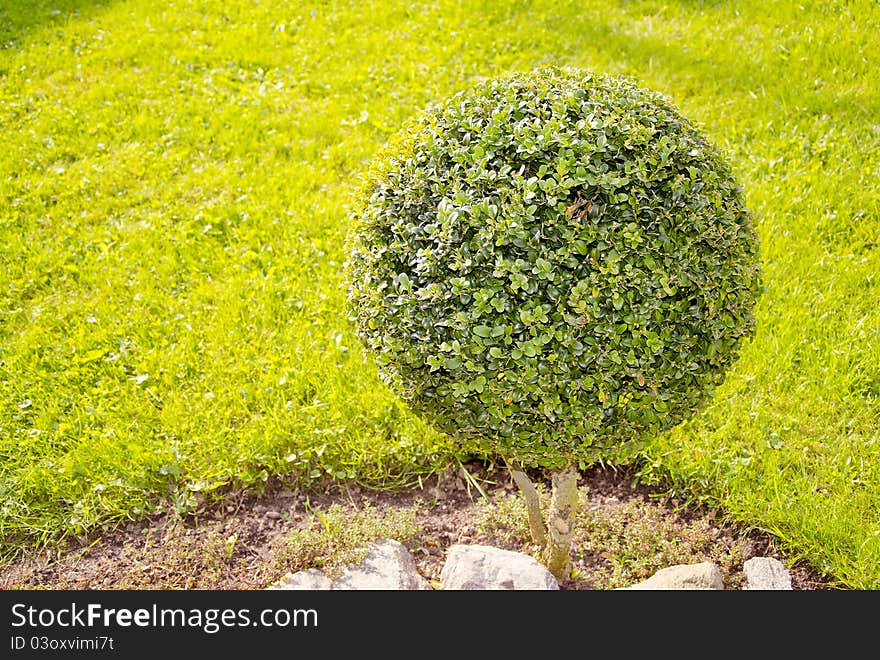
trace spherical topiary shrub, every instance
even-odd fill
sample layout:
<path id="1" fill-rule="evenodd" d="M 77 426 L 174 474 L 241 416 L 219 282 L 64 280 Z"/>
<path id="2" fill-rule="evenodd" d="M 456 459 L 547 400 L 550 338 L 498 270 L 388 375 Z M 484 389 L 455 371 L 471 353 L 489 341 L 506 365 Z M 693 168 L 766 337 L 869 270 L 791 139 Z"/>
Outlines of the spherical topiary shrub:
<path id="1" fill-rule="evenodd" d="M 620 446 L 669 428 L 692 414 L 721 382 L 755 324 L 753 309 L 759 290 L 758 241 L 737 180 L 716 148 L 662 96 L 625 79 L 567 69 L 549 68 L 483 82 L 422 114 L 393 140 L 372 167 L 348 238 L 348 307 L 359 337 L 377 359 L 382 377 L 411 408 L 434 426 L 524 466 L 553 468 L 607 458 Z"/>

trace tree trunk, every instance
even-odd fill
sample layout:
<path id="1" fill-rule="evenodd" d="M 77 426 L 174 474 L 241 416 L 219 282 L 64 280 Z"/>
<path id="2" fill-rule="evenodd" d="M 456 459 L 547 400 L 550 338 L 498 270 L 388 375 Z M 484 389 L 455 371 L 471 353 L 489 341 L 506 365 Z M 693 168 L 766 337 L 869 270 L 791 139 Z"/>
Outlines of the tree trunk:
<path id="1" fill-rule="evenodd" d="M 548 514 L 547 538 L 542 557 L 542 562 L 560 583 L 569 578 L 571 570 L 571 546 L 574 529 L 574 519 L 580 505 L 577 488 L 578 472 L 574 466 L 569 466 L 552 474 L 552 489 L 550 507 Z"/>
<path id="2" fill-rule="evenodd" d="M 507 466 L 512 478 L 518 487 L 525 501 L 528 515 L 528 523 L 532 538 L 535 543 L 543 547 L 546 539 L 545 526 L 540 508 L 539 496 L 535 487 L 524 472 Z"/>

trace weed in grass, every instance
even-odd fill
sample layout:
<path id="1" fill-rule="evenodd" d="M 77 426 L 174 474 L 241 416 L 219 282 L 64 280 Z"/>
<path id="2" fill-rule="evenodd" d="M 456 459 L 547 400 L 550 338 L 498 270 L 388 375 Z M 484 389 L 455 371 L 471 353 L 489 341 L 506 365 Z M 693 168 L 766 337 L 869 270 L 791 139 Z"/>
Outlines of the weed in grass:
<path id="1" fill-rule="evenodd" d="M 238 558 L 237 534 L 227 535 L 218 530 L 200 530 L 186 525 L 183 521 L 175 520 L 164 530 L 158 533 L 147 530 L 144 539 L 144 561 L 149 562 L 149 567 L 141 576 L 130 570 L 122 580 L 114 575 L 114 588 L 125 589 L 153 588 L 157 579 L 180 588 L 211 588 L 207 585 L 222 584 L 235 570 L 235 563 Z M 92 585 L 93 589 L 102 585 Z"/>
<path id="2" fill-rule="evenodd" d="M 312 509 L 306 527 L 292 532 L 277 552 L 278 571 L 296 571 L 314 567 L 320 568 L 330 575 L 338 574 L 344 565 L 356 563 L 364 559 L 367 545 L 371 542 L 385 538 L 393 539 L 405 545 L 413 541 L 421 531 L 421 527 L 415 522 L 416 507 L 389 508 L 378 511 L 369 503 L 359 508 L 351 508 L 335 503 L 323 510 Z"/>
<path id="3" fill-rule="evenodd" d="M 581 530 L 575 543 L 574 554 L 577 560 L 590 566 L 590 578 L 594 589 L 610 589 L 632 585 L 646 579 L 661 569 L 678 564 L 691 564 L 696 556 L 716 564 L 725 576 L 726 588 L 733 589 L 742 586 L 731 582 L 730 575 L 735 569 L 740 569 L 743 561 L 741 548 L 733 543 L 725 544 L 722 532 L 701 518 L 692 524 L 666 516 L 661 508 L 654 506 L 645 506 L 634 500 L 617 506 L 592 507 L 585 503 L 578 517 Z"/>
<path id="4" fill-rule="evenodd" d="M 477 499 L 474 523 L 477 531 L 482 534 L 496 537 L 507 543 L 524 544 L 530 542 L 531 537 L 528 526 L 528 516 L 523 498 L 515 493 L 500 493 L 488 498 Z M 547 503 L 547 494 L 543 484 L 536 485 L 545 508 Z"/>

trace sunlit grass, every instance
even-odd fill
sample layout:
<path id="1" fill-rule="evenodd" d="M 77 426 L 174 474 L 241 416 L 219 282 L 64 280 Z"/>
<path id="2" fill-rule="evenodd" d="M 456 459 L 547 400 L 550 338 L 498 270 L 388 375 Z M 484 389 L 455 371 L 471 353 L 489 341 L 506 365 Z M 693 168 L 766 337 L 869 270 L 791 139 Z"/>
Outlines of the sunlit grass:
<path id="1" fill-rule="evenodd" d="M 351 332 L 343 311 L 342 242 L 357 178 L 386 137 L 420 108 L 482 77 L 554 63 L 628 74 L 668 96 L 727 152 L 742 182 L 761 235 L 766 295 L 761 299 L 757 334 L 710 407 L 692 422 L 652 442 L 641 460 L 642 476 L 719 505 L 735 519 L 776 533 L 792 556 L 802 557 L 853 589 L 880 587 L 880 305 L 880 75 L 880 9 L 875 2 L 439 2 L 430 3 L 89 0 L 9 1 L 0 6 L 0 529 L 4 558 L 168 506 L 187 511 L 201 495 L 234 486 L 256 487 L 275 475 L 303 482 L 322 476 L 357 480 L 384 488 L 409 482 L 467 452 L 409 415 L 382 385 Z"/>

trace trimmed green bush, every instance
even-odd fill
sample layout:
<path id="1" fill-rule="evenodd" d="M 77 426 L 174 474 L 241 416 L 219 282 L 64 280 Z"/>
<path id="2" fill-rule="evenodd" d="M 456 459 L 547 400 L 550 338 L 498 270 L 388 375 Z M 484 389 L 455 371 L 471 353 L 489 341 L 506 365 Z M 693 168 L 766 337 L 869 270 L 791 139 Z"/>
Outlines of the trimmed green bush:
<path id="1" fill-rule="evenodd" d="M 707 401 L 755 327 L 753 310 L 760 288 L 758 240 L 740 187 L 721 153 L 667 100 L 627 79 L 569 69 L 547 68 L 482 82 L 423 113 L 393 139 L 372 166 L 355 212 L 347 249 L 348 307 L 359 338 L 376 358 L 382 378 L 426 421 L 469 444 L 526 466 L 555 469 L 576 461 L 581 467 L 618 456 L 618 451 L 681 422 Z"/>

